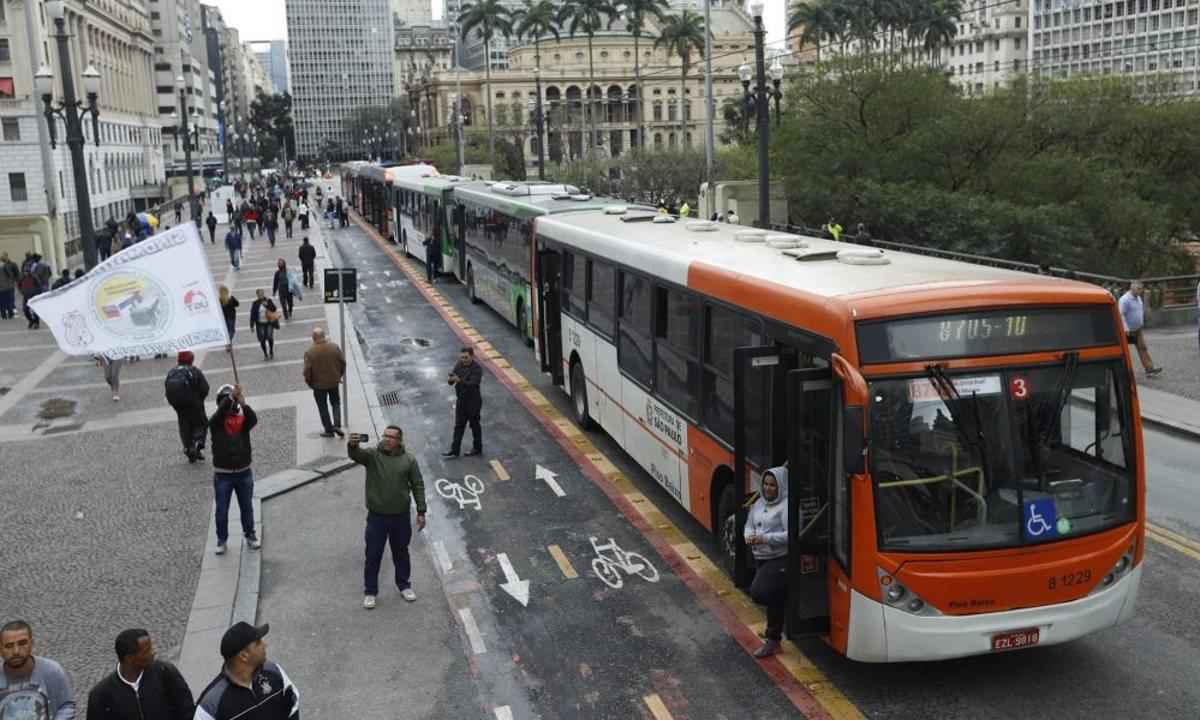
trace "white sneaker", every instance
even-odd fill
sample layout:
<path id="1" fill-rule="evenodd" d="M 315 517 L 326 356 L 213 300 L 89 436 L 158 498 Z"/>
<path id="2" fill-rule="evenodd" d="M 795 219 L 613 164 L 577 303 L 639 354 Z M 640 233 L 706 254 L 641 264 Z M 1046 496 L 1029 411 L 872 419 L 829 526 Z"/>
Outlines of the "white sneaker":
<path id="1" fill-rule="evenodd" d="M 115 394 L 112 397 L 112 401 L 115 402 L 119 401 L 119 395 Z"/>
<path id="2" fill-rule="evenodd" d="M 226 544 L 218 544 L 215 551 L 215 555 L 224 555 L 226 552 Z"/>
<path id="3" fill-rule="evenodd" d="M 411 602 L 415 602 L 417 598 L 415 592 L 410 588 L 401 591 L 401 595 L 406 601 Z"/>
<path id="4" fill-rule="evenodd" d="M 366 609 L 374 609 L 376 606 L 376 596 L 372 595 L 365 595 L 363 603 L 363 607 Z"/>
<path id="5" fill-rule="evenodd" d="M 250 548 L 256 550 L 260 549 L 262 545 L 261 541 L 257 538 L 252 538 L 247 540 L 247 543 Z"/>

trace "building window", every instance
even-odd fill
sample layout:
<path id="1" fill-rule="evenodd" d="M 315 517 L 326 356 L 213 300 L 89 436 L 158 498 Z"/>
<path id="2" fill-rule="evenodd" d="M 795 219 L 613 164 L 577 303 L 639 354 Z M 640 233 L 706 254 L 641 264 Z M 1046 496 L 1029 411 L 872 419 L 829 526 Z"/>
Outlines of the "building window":
<path id="1" fill-rule="evenodd" d="M 0 38 L 0 62 L 11 62 L 10 41 L 6 38 Z"/>
<path id="2" fill-rule="evenodd" d="M 10 99 L 15 98 L 15 90 L 14 79 L 11 77 L 0 77 L 0 98 Z"/>
<path id="3" fill-rule="evenodd" d="M 19 120 L 15 118 L 5 118 L 2 122 L 2 136 L 4 141 L 11 142 L 21 141 Z"/>
<path id="4" fill-rule="evenodd" d="M 9 181 L 11 200 L 14 202 L 28 202 L 25 173 L 9 173 L 8 177 Z"/>

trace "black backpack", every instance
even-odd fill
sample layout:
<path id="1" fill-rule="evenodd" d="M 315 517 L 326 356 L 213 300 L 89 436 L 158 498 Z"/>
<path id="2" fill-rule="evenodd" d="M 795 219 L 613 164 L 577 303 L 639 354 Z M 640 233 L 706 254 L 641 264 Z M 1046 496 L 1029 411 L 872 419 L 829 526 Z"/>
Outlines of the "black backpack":
<path id="1" fill-rule="evenodd" d="M 190 367 L 178 366 L 169 371 L 165 380 L 165 395 L 168 402 L 173 408 L 189 407 L 194 404 L 194 399 L 192 387 L 193 379 Z"/>

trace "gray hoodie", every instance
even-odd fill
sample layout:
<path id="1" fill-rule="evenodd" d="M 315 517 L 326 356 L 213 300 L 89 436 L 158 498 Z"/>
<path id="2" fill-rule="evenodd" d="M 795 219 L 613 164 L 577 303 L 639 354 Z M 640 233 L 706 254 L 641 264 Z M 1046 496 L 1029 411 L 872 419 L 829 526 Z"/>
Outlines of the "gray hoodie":
<path id="1" fill-rule="evenodd" d="M 775 477 L 780 489 L 775 500 L 769 502 L 760 494 L 751 507 L 744 529 L 744 537 L 747 543 L 752 536 L 763 536 L 768 542 L 750 546 L 754 557 L 761 562 L 786 556 L 788 545 L 788 505 L 786 501 L 788 490 L 788 470 L 782 466 L 767 470 L 763 477 L 769 474 Z"/>

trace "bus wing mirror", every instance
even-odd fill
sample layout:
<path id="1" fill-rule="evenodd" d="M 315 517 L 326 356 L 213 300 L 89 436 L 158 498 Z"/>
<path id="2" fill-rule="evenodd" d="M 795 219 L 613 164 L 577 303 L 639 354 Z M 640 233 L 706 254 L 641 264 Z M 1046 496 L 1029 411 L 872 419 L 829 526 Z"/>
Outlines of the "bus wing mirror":
<path id="1" fill-rule="evenodd" d="M 863 406 L 844 406 L 842 414 L 842 433 L 843 471 L 848 474 L 863 474 L 866 470 L 866 461 L 867 440 L 865 430 L 865 414 Z"/>

